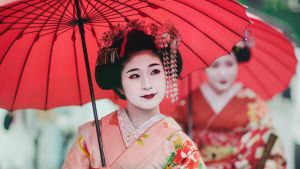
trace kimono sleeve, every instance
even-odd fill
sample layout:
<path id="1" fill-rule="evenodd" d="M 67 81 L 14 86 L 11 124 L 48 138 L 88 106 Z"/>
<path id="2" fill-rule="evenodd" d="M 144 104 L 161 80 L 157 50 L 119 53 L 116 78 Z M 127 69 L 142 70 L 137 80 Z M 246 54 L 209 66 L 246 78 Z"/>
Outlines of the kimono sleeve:
<path id="1" fill-rule="evenodd" d="M 90 167 L 90 153 L 89 149 L 90 145 L 88 140 L 90 133 L 91 128 L 89 126 L 85 125 L 79 128 L 75 142 L 74 142 L 69 151 L 62 167 L 62 169 L 89 169 Z"/>
<path id="2" fill-rule="evenodd" d="M 269 137 L 270 137 L 271 133 L 278 135 L 274 128 L 271 119 L 267 106 L 265 102 L 258 98 L 257 98 L 255 102 L 249 104 L 249 110 L 248 115 L 249 119 L 249 123 L 247 127 L 247 131 L 241 138 L 236 150 L 235 156 L 234 156 L 236 160 L 234 164 L 236 168 L 240 168 L 251 165 L 255 167 L 262 157 L 262 155 Z M 284 155 L 283 147 L 278 139 L 277 139 L 271 150 L 272 150 L 267 161 L 266 160 L 265 168 L 274 168 L 281 169 L 286 168 L 286 161 Z"/>
<path id="3" fill-rule="evenodd" d="M 168 159 L 167 158 L 167 163 L 165 167 L 165 169 L 177 168 L 194 169 L 206 169 L 206 167 L 200 155 L 199 151 L 192 140 L 185 134 L 181 131 L 178 131 L 170 137 L 169 141 L 170 141 L 172 151 Z"/>

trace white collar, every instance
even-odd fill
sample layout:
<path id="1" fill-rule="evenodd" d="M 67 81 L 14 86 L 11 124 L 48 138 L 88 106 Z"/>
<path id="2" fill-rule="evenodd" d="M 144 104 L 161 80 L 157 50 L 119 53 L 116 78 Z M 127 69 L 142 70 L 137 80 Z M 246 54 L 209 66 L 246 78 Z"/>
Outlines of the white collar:
<path id="1" fill-rule="evenodd" d="M 123 109 L 119 109 L 117 112 L 117 116 L 120 127 L 121 133 L 122 133 L 122 137 L 125 143 L 125 146 L 128 147 L 133 143 L 135 142 L 137 138 L 141 136 L 145 131 L 155 123 L 159 121 L 164 118 L 166 117 L 160 113 L 155 115 L 150 118 L 145 122 L 137 128 L 134 128 L 134 126 L 130 120 L 125 110 Z"/>
<path id="2" fill-rule="evenodd" d="M 203 83 L 200 87 L 200 91 L 202 92 L 204 97 L 213 110 L 216 114 L 220 113 L 224 108 L 231 100 L 236 94 L 243 86 L 242 83 L 236 82 L 228 89 L 221 94 L 217 94 L 207 83 Z"/>

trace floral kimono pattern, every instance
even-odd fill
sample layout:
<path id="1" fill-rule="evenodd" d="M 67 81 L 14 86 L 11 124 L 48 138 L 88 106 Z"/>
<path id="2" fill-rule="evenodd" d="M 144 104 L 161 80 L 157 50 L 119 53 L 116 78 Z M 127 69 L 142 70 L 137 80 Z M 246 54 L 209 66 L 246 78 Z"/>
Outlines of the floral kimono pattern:
<path id="1" fill-rule="evenodd" d="M 173 168 L 180 169 L 204 169 L 205 167 L 198 150 L 191 139 L 183 133 L 177 123 L 171 118 L 161 115 L 157 115 L 150 119 L 137 129 L 134 128 L 124 109 L 121 109 L 116 112 L 112 113 L 105 117 L 100 121 L 105 156 L 107 165 L 113 169 L 129 169 L 133 168 L 140 169 L 151 169 L 162 168 L 169 169 Z M 101 160 L 97 144 L 97 140 L 94 122 L 90 122 L 83 125 L 79 128 L 77 140 L 72 146 L 64 163 L 62 169 L 95 169 L 101 167 Z"/>
<path id="2" fill-rule="evenodd" d="M 242 87 L 234 93 L 232 97 L 219 113 L 215 113 L 207 100 L 201 90 L 197 89 L 192 93 L 193 129 L 192 128 L 193 139 L 198 146 L 199 149 L 207 168 L 224 169 L 254 169 L 261 158 L 267 141 L 271 133 L 276 133 L 272 125 L 265 102 L 255 95 L 253 91 L 245 87 Z M 283 150 L 278 138 L 274 146 L 273 146 L 271 154 L 265 164 L 265 168 L 276 169 L 286 168 L 286 162 L 283 154 Z M 185 128 L 187 128 L 187 107 L 186 100 L 182 100 L 180 104 L 177 107 L 173 116 L 177 122 Z"/>

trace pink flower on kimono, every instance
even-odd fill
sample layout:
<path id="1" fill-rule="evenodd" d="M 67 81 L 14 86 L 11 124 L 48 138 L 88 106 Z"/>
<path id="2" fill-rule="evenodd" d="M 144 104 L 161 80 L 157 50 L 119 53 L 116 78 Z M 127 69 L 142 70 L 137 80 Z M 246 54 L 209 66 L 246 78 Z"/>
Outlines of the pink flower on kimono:
<path id="1" fill-rule="evenodd" d="M 177 165 L 179 165 L 179 168 L 185 168 L 190 169 L 198 167 L 200 156 L 200 155 L 197 151 L 197 150 L 193 144 L 192 141 L 188 140 L 186 140 L 183 145 L 181 149 L 180 147 L 176 152 L 176 155 L 173 162 Z"/>

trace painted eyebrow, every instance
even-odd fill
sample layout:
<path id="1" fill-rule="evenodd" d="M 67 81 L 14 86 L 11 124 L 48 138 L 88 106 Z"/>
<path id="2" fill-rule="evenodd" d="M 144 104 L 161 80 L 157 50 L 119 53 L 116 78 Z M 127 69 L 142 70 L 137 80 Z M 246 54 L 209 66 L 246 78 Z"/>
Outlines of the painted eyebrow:
<path id="1" fill-rule="evenodd" d="M 125 73 L 127 73 L 139 70 L 138 68 L 133 68 L 135 69 L 130 69 L 130 70 Z"/>
<path id="2" fill-rule="evenodd" d="M 159 66 L 161 65 L 157 63 L 153 63 L 151 64 L 147 67 Z"/>
<path id="3" fill-rule="evenodd" d="M 150 64 L 148 67 L 160 66 L 160 64 L 156 63 L 152 63 L 154 64 Z M 139 70 L 138 68 L 133 68 L 135 69 L 130 69 L 130 70 L 125 73 L 127 73 Z"/>

